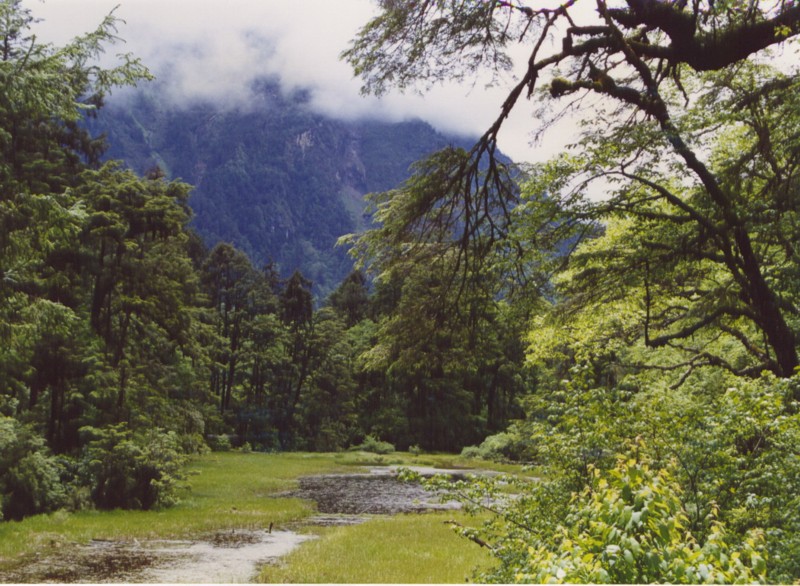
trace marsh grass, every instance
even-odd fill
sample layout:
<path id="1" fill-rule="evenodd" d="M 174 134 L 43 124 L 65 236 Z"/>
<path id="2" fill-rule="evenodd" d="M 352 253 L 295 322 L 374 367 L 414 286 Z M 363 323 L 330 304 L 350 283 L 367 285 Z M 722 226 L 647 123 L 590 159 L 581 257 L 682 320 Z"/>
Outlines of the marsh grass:
<path id="1" fill-rule="evenodd" d="M 0 522 L 0 567 L 29 554 L 45 555 L 48 551 L 76 543 L 86 543 L 93 539 L 118 540 L 153 538 L 182 538 L 230 528 L 250 529 L 267 528 L 271 522 L 278 526 L 301 519 L 313 513 L 313 504 L 299 499 L 265 498 L 274 493 L 292 489 L 298 476 L 342 470 L 343 466 L 328 454 L 269 454 L 232 452 L 208 454 L 194 459 L 188 467 L 188 487 L 184 490 L 179 505 L 159 511 L 84 511 L 76 513 L 61 512 L 31 517 L 19 522 Z"/>
<path id="2" fill-rule="evenodd" d="M 259 582 L 270 583 L 463 583 L 469 579 L 477 568 L 486 569 L 493 563 L 488 551 L 456 534 L 445 522 L 452 519 L 466 524 L 475 523 L 475 519 L 451 511 L 423 514 L 407 514 L 388 517 L 375 517 L 360 525 L 316 529 L 320 539 L 306 542 L 275 565 L 264 567 L 259 577 Z"/>
<path id="3" fill-rule="evenodd" d="M 314 513 L 314 503 L 291 498 L 270 498 L 274 494 L 290 490 L 298 485 L 296 480 L 299 476 L 347 471 L 362 465 L 410 465 L 444 467 L 467 467 L 481 465 L 473 461 L 461 461 L 457 456 L 396 454 L 381 456 L 359 452 L 332 454 L 287 453 L 281 454 L 219 452 L 197 457 L 188 465 L 187 488 L 183 490 L 179 504 L 167 509 L 156 511 L 85 511 L 74 513 L 62 511 L 49 515 L 34 516 L 19 522 L 0 522 L 0 570 L 13 566 L 33 555 L 46 556 L 56 550 L 76 544 L 84 544 L 94 539 L 117 540 L 194 537 L 225 529 L 257 529 L 294 523 Z M 435 527 L 436 535 L 443 533 L 462 542 L 441 524 L 409 517 L 398 519 L 398 530 L 417 531 L 416 539 L 428 539 L 423 526 Z M 377 527 L 389 519 L 368 524 Z M 466 542 L 467 550 L 475 546 Z"/>

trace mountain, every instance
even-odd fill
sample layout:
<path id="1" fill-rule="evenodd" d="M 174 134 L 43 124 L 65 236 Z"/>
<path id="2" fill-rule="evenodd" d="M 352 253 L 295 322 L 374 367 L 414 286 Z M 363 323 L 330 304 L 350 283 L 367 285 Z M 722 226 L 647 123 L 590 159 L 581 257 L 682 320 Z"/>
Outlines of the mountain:
<path id="1" fill-rule="evenodd" d="M 266 80 L 257 89 L 258 100 L 248 109 L 229 110 L 209 104 L 178 107 L 161 98 L 157 85 L 108 103 L 91 123 L 93 132 L 105 132 L 111 145 L 106 157 L 121 160 L 140 174 L 159 166 L 169 178 L 182 180 L 195 186 L 189 202 L 194 212 L 193 226 L 209 247 L 220 241 L 230 242 L 248 254 L 257 267 L 272 260 L 285 277 L 297 269 L 314 282 L 318 298 L 330 292 L 353 267 L 344 249 L 334 247 L 338 236 L 363 229 L 368 222 L 364 209 L 364 194 L 394 188 L 409 176 L 410 164 L 447 145 L 471 147 L 471 140 L 442 134 L 424 122 L 345 121 L 332 119 L 311 111 L 307 92 L 283 93 L 277 80 Z"/>

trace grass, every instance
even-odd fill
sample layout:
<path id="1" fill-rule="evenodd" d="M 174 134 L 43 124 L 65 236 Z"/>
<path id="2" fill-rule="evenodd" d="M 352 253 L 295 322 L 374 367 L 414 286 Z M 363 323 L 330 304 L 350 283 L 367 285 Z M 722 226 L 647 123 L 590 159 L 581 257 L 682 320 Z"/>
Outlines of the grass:
<path id="1" fill-rule="evenodd" d="M 180 538 L 231 528 L 254 529 L 268 527 L 271 522 L 280 525 L 301 519 L 313 513 L 313 504 L 299 499 L 265 498 L 269 494 L 292 489 L 298 476 L 342 470 L 343 465 L 335 461 L 330 454 L 271 454 L 230 452 L 210 454 L 196 458 L 188 467 L 190 488 L 184 492 L 178 505 L 159 511 L 86 511 L 71 513 L 61 511 L 51 515 L 39 515 L 16 522 L 0 522 L 0 568 L 22 557 L 35 553 L 46 554 L 48 549 L 57 548 L 70 543 L 86 543 L 93 539 Z"/>
<path id="2" fill-rule="evenodd" d="M 32 555 L 46 556 L 56 550 L 77 543 L 86 543 L 93 539 L 116 540 L 193 537 L 224 529 L 256 529 L 295 523 L 314 513 L 313 503 L 291 498 L 264 498 L 293 488 L 299 476 L 343 471 L 364 465 L 409 465 L 443 467 L 480 467 L 481 463 L 448 455 L 415 455 L 398 453 L 381 456 L 360 452 L 329 454 L 288 453 L 277 454 L 228 452 L 209 454 L 195 458 L 188 467 L 190 489 L 185 490 L 178 505 L 159 511 L 85 511 L 74 513 L 62 511 L 49 515 L 34 516 L 20 522 L 0 522 L 0 571 L 22 563 Z M 466 560 L 483 553 L 477 546 L 456 536 L 432 515 L 373 520 L 363 526 L 339 528 L 321 531 L 321 539 L 299 549 L 298 555 L 310 548 L 328 547 L 353 542 L 353 556 L 358 556 L 369 540 L 389 536 L 394 546 L 386 548 L 387 575 L 383 576 L 383 567 L 377 580 L 347 579 L 343 581 L 416 581 L 396 578 L 392 555 L 410 551 L 410 544 L 423 543 L 411 556 L 418 560 L 409 566 L 419 565 L 419 560 L 441 555 L 430 563 L 442 567 L 442 571 L 423 581 L 446 582 L 475 563 Z M 459 562 L 461 553 L 456 554 L 456 542 L 467 552 L 463 562 Z M 338 564 L 336 557 L 318 562 Z M 438 545 L 448 544 L 439 555 Z"/>
<path id="3" fill-rule="evenodd" d="M 452 512 L 400 515 L 392 517 L 376 517 L 360 525 L 318 529 L 319 539 L 306 542 L 276 565 L 264 567 L 258 580 L 265 583 L 395 583 L 418 584 L 465 583 L 477 568 L 488 568 L 493 561 L 486 550 L 456 534 L 444 521 L 453 519 L 468 523 L 464 516 Z"/>

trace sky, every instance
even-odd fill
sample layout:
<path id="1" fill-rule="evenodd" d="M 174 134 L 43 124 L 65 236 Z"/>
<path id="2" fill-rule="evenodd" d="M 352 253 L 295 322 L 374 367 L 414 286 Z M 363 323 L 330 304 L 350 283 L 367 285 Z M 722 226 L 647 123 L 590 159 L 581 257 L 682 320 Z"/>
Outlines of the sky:
<path id="1" fill-rule="evenodd" d="M 357 32 L 378 10 L 370 0 L 24 0 L 23 4 L 41 21 L 34 30 L 40 40 L 61 45 L 79 34 L 92 30 L 116 7 L 115 15 L 124 20 L 117 34 L 126 41 L 108 49 L 109 56 L 126 51 L 136 55 L 167 84 L 170 99 L 182 103 L 200 99 L 211 100 L 225 107 L 244 107 L 253 102 L 250 92 L 251 80 L 264 75 L 279 75 L 286 91 L 302 88 L 310 90 L 311 106 L 319 112 L 337 118 L 351 119 L 369 117 L 396 121 L 420 117 L 442 132 L 478 137 L 498 116 L 510 84 L 487 89 L 484 83 L 438 87 L 423 95 L 394 93 L 380 99 L 360 96 L 360 83 L 339 56 Z M 517 162 L 547 159 L 558 145 L 530 147 L 530 108 L 518 107 L 499 137 L 500 148 Z"/>

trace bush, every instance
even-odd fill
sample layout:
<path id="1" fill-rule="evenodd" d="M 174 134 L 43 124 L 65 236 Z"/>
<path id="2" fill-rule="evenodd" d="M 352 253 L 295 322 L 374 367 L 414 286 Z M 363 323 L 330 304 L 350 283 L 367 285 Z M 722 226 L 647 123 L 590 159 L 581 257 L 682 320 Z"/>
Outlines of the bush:
<path id="1" fill-rule="evenodd" d="M 62 481 L 63 468 L 58 461 L 45 446 L 44 440 L 29 428 L 10 418 L 0 416 L 0 508 L 1 518 L 19 520 L 29 515 L 51 512 L 66 505 L 68 501 L 68 492 Z"/>
<path id="2" fill-rule="evenodd" d="M 616 467 L 605 474 L 594 468 L 592 484 L 573 498 L 563 525 L 557 532 L 527 544 L 526 563 L 517 569 L 515 578 L 517 582 L 616 583 L 742 583 L 764 582 L 766 576 L 766 563 L 762 554 L 763 536 L 755 531 L 738 546 L 729 543 L 725 525 L 711 518 L 711 528 L 702 542 L 687 529 L 688 518 L 679 497 L 681 490 L 668 470 L 652 471 L 646 461 L 630 455 L 619 459 Z"/>
<path id="3" fill-rule="evenodd" d="M 479 446 L 467 446 L 462 449 L 461 454 L 460 454 L 462 458 L 471 459 L 484 459 L 484 456 Z"/>
<path id="4" fill-rule="evenodd" d="M 205 454 L 211 451 L 209 447 L 201 435 L 197 433 L 187 433 L 179 435 L 180 451 L 185 454 L 196 454 L 200 455 Z"/>
<path id="5" fill-rule="evenodd" d="M 83 457 L 83 470 L 91 489 L 92 500 L 97 507 L 103 509 L 148 509 L 172 505 L 177 502 L 176 494 L 183 476 L 180 471 L 187 458 L 180 452 L 177 434 L 156 429 L 134 436 L 123 424 L 100 429 L 88 427 L 80 431 L 92 438 L 85 447 Z"/>
<path id="6" fill-rule="evenodd" d="M 644 444 L 638 442 L 607 471 L 590 466 L 589 481 L 582 491 L 570 495 L 564 491 L 565 484 L 527 480 L 527 486 L 521 478 L 502 477 L 498 480 L 487 479 L 453 485 L 446 496 L 462 501 L 469 511 L 481 510 L 476 504 L 489 499 L 498 515 L 490 517 L 480 529 L 456 527 L 463 535 L 479 543 L 488 543 L 500 563 L 488 573 L 477 577 L 479 582 L 520 583 L 740 583 L 765 582 L 767 575 L 764 532 L 755 529 L 742 536 L 730 533 L 713 508 L 707 517 L 705 530 L 692 531 L 674 465 L 655 469 L 647 456 L 643 455 Z M 430 487 L 448 490 L 446 485 L 438 484 Z M 512 489 L 516 497 L 505 498 Z"/>
<path id="7" fill-rule="evenodd" d="M 489 436 L 478 446 L 468 446 L 464 448 L 461 453 L 461 457 L 472 459 L 480 459 L 497 461 L 512 460 L 518 460 L 522 458 L 522 451 L 521 442 L 517 434 L 511 431 L 509 432 L 503 432 Z"/>
<path id="8" fill-rule="evenodd" d="M 67 492 L 61 481 L 61 468 L 55 458 L 41 451 L 35 451 L 27 455 L 8 471 L 4 482 L 7 495 L 3 500 L 3 517 L 18 520 L 30 515 L 51 512 L 67 505 Z"/>
<path id="9" fill-rule="evenodd" d="M 232 445 L 229 436 L 225 434 L 221 434 L 219 435 L 212 435 L 208 436 L 208 445 L 212 451 L 217 452 L 226 452 L 232 450 Z"/>
<path id="10" fill-rule="evenodd" d="M 371 435 L 367 435 L 361 445 L 351 447 L 351 450 L 358 451 L 362 451 L 382 455 L 389 454 L 395 452 L 395 446 L 388 442 L 380 440 Z"/>

